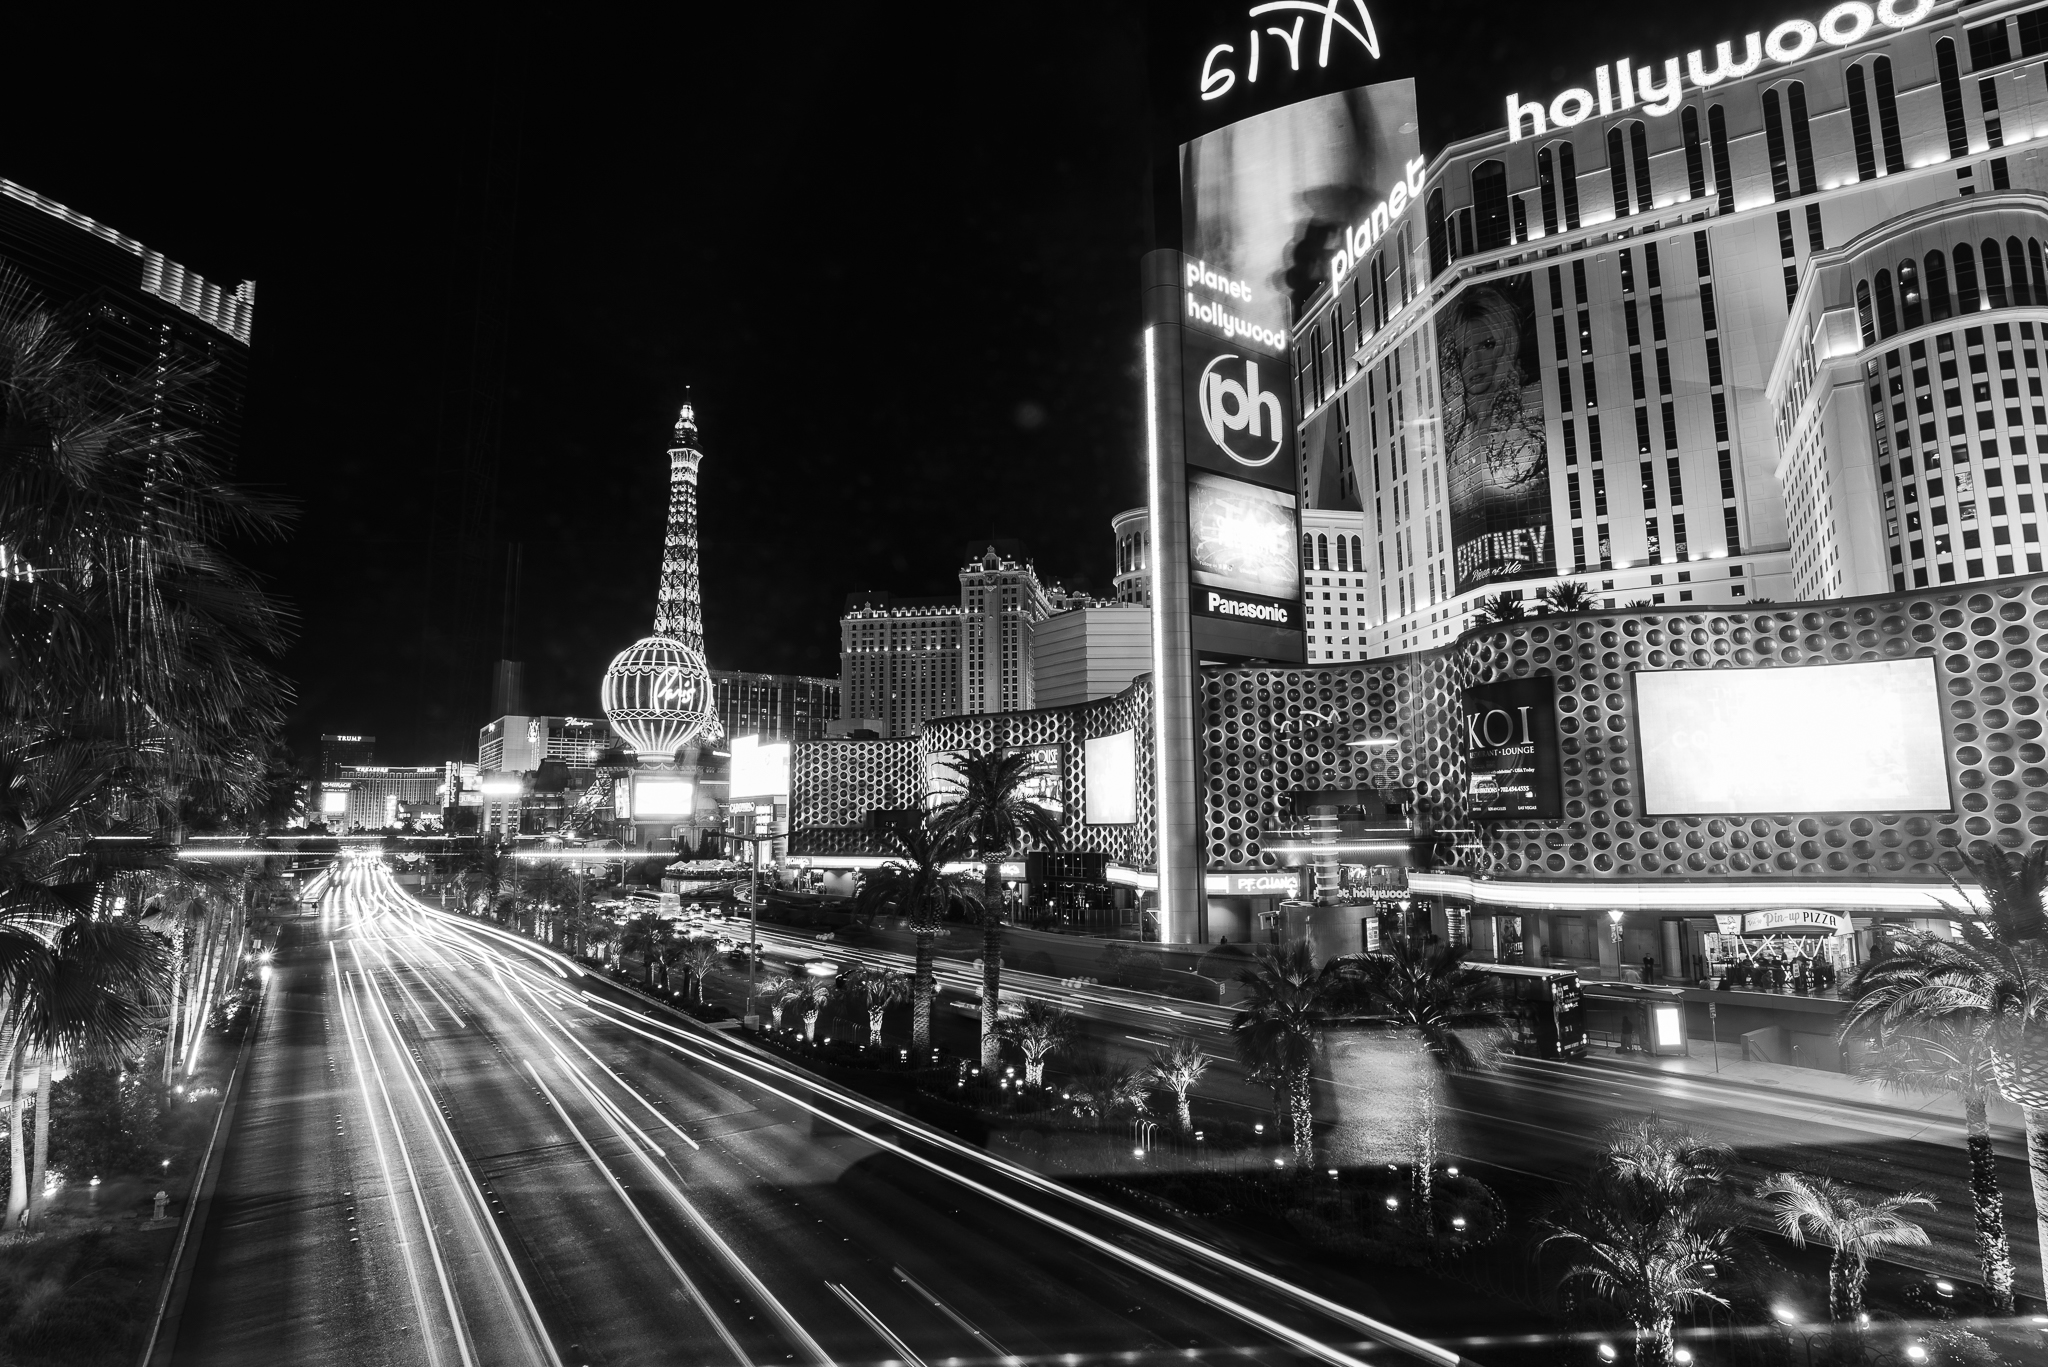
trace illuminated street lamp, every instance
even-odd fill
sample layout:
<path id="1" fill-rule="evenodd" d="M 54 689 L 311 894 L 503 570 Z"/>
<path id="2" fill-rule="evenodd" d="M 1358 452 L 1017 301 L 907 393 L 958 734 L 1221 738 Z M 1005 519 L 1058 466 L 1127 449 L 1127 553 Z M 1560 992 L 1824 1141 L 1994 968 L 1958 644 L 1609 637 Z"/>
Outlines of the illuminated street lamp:
<path id="1" fill-rule="evenodd" d="M 749 844 L 750 889 L 748 902 L 749 916 L 748 979 L 746 1000 L 747 1010 L 742 1022 L 750 1029 L 759 1029 L 760 1016 L 755 1007 L 755 992 L 758 952 L 758 846 L 764 842 L 771 842 L 778 837 L 773 834 L 753 834 L 721 833 L 720 839 Z"/>

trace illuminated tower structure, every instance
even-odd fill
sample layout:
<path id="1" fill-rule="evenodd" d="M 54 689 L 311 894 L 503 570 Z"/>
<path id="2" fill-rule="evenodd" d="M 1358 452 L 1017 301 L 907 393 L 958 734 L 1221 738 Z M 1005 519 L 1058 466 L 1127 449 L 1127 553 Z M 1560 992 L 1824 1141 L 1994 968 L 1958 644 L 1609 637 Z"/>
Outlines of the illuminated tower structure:
<path id="1" fill-rule="evenodd" d="M 701 827 L 715 823 L 716 801 L 702 794 L 705 748 L 724 734 L 716 713 L 711 676 L 704 657 L 697 523 L 697 477 L 702 458 L 693 408 L 686 400 L 675 426 L 670 458 L 669 504 L 653 633 L 620 653 L 609 665 L 602 684 L 602 708 L 615 729 L 635 752 L 637 762 L 628 793 L 616 795 L 614 810 L 651 836 L 651 828 Z"/>

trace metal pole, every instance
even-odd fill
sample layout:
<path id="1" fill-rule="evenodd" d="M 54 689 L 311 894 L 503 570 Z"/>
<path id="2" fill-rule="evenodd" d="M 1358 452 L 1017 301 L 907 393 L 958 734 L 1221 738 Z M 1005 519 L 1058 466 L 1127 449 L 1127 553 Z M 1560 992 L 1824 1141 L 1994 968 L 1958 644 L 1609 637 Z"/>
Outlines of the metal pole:
<path id="1" fill-rule="evenodd" d="M 1720 1071 L 1719 1067 L 1717 1017 L 1717 1003 L 1709 1001 L 1710 1033 L 1713 1043 L 1715 1067 L 1716 1074 Z"/>
<path id="2" fill-rule="evenodd" d="M 755 1000 L 755 985 L 758 957 L 758 870 L 757 845 L 750 842 L 748 846 L 750 865 L 750 931 L 748 965 L 749 969 L 748 980 L 747 1019 L 750 1028 L 759 1029 L 758 1015 L 754 1008 Z"/>

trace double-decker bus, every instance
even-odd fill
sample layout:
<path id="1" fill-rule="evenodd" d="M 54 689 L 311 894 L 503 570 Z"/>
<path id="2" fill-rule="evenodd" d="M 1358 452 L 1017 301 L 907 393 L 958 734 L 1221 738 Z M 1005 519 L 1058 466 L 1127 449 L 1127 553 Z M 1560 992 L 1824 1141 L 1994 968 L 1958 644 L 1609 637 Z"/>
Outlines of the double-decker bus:
<path id="1" fill-rule="evenodd" d="M 1499 985 L 1501 1016 L 1516 1054 L 1546 1058 L 1584 1058 L 1588 1049 L 1581 987 L 1576 970 L 1478 962 L 1467 965 L 1493 977 Z"/>

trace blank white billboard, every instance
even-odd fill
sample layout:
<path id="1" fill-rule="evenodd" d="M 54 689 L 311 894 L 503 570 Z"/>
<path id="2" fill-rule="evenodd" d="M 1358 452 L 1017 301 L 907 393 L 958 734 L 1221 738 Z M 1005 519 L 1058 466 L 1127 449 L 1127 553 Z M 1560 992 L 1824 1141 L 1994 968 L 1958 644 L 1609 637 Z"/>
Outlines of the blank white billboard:
<path id="1" fill-rule="evenodd" d="M 691 780 L 665 777 L 637 777 L 633 782 L 632 808 L 635 819 L 686 818 L 694 813 L 694 786 Z"/>
<path id="2" fill-rule="evenodd" d="M 1634 675 L 1638 731 L 1643 765 L 1644 811 L 1651 815 L 1947 810 L 1951 806 L 1944 733 L 1934 660 L 1920 659 L 1770 669 L 1645 672 Z"/>
<path id="3" fill-rule="evenodd" d="M 1084 743 L 1084 814 L 1086 825 L 1133 824 L 1136 820 L 1135 732 L 1125 731 L 1106 736 L 1087 739 Z"/>
<path id="4" fill-rule="evenodd" d="M 734 800 L 749 798 L 788 797 L 790 789 L 789 779 L 791 747 L 788 742 L 762 743 L 757 735 L 733 738 L 730 748 L 731 764 L 728 796 Z"/>

